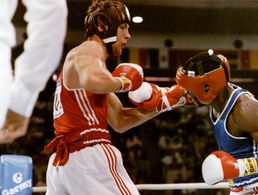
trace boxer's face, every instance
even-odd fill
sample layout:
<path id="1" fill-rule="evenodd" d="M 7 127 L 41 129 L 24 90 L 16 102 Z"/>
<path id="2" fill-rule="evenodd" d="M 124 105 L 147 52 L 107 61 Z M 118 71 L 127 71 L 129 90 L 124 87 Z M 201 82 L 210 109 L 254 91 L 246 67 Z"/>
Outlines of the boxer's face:
<path id="1" fill-rule="evenodd" d="M 117 41 L 112 45 L 113 55 L 116 56 L 120 56 L 122 53 L 122 49 L 124 49 L 126 47 L 127 43 L 131 36 L 129 32 L 129 24 L 125 23 L 123 24 L 122 24 L 118 27 L 117 32 Z"/>
<path id="2" fill-rule="evenodd" d="M 195 106 L 201 106 L 202 105 L 196 96 L 194 96 L 191 92 L 187 91 L 187 92 L 190 96 L 191 97 L 193 102 Z"/>

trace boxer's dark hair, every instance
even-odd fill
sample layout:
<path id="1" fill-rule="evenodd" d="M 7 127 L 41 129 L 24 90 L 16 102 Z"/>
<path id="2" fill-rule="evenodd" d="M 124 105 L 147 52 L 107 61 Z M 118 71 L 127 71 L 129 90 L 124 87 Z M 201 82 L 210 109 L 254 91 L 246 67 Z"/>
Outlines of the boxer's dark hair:
<path id="1" fill-rule="evenodd" d="M 95 34 L 99 36 L 105 43 L 116 42 L 117 29 L 121 24 L 126 23 L 130 23 L 130 16 L 129 12 L 127 8 L 122 2 L 118 1 L 106 0 L 101 0 L 103 1 L 97 0 L 99 1 L 93 1 L 90 7 L 88 8 L 87 15 L 85 18 L 86 37 L 91 36 Z M 101 29 L 97 28 L 100 27 Z"/>

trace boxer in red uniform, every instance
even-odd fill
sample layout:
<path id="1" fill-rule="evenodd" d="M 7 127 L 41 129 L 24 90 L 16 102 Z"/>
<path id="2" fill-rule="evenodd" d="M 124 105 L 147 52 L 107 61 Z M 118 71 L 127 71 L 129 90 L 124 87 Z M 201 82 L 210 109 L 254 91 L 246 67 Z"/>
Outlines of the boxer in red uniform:
<path id="1" fill-rule="evenodd" d="M 130 19 L 129 11 L 125 5 L 118 1 L 107 1 L 94 1 L 89 8 L 85 20 L 87 40 L 82 43 L 70 51 L 66 57 L 62 72 L 57 81 L 54 104 L 54 117 L 55 137 L 45 148 L 46 152 L 55 149 L 55 153 L 50 158 L 47 173 L 47 195 L 62 195 L 66 194 L 75 195 L 89 195 L 140 194 L 124 168 L 120 152 L 112 145 L 107 127 L 109 125 L 116 131 L 120 133 L 124 132 L 131 128 L 141 124 L 159 114 L 154 107 L 148 110 L 133 108 L 124 108 L 114 92 L 120 92 L 135 91 L 137 97 L 138 90 L 143 81 L 143 72 L 141 67 L 136 64 L 126 63 L 118 65 L 114 72 L 110 73 L 106 68 L 106 60 L 111 55 L 120 56 L 130 37 L 129 31 L 128 31 Z M 162 94 L 160 90 L 157 94 L 158 106 L 162 105 Z M 179 92 L 184 95 L 187 93 L 183 90 Z"/>

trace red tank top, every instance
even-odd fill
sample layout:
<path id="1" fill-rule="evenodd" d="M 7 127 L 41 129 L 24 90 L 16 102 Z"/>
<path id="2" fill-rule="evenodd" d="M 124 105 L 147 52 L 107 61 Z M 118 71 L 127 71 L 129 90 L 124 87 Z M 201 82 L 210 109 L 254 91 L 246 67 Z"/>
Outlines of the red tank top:
<path id="1" fill-rule="evenodd" d="M 87 92 L 83 89 L 77 89 L 69 90 L 63 85 L 62 72 L 57 81 L 53 108 L 53 112 L 55 132 L 56 137 L 45 147 L 45 151 L 49 152 L 56 147 L 56 156 L 53 165 L 64 165 L 67 161 L 69 157 L 69 153 L 74 152 L 86 147 L 101 143 L 110 143 L 110 137 L 109 132 L 107 129 L 108 124 L 107 121 L 107 109 L 108 105 L 107 94 L 94 94 Z"/>

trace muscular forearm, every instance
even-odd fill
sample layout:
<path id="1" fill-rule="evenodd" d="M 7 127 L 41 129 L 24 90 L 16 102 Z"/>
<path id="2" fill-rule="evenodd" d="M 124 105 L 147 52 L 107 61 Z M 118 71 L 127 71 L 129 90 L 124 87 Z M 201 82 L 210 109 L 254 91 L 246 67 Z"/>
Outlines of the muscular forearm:
<path id="1" fill-rule="evenodd" d="M 125 108 L 123 112 L 124 113 L 121 113 L 120 117 L 118 117 L 116 125 L 113 126 L 113 129 L 117 132 L 122 133 L 130 129 L 142 124 L 147 121 L 157 116 L 158 114 L 158 112 L 157 111 L 153 111 L 139 110 L 136 108 Z"/>
<path id="2" fill-rule="evenodd" d="M 113 77 L 110 75 L 105 75 L 101 76 L 100 75 L 96 76 L 92 76 L 87 79 L 84 80 L 82 84 L 83 84 L 85 90 L 95 94 L 100 94 L 114 92 L 119 91 L 121 87 L 121 82 L 117 79 Z"/>

